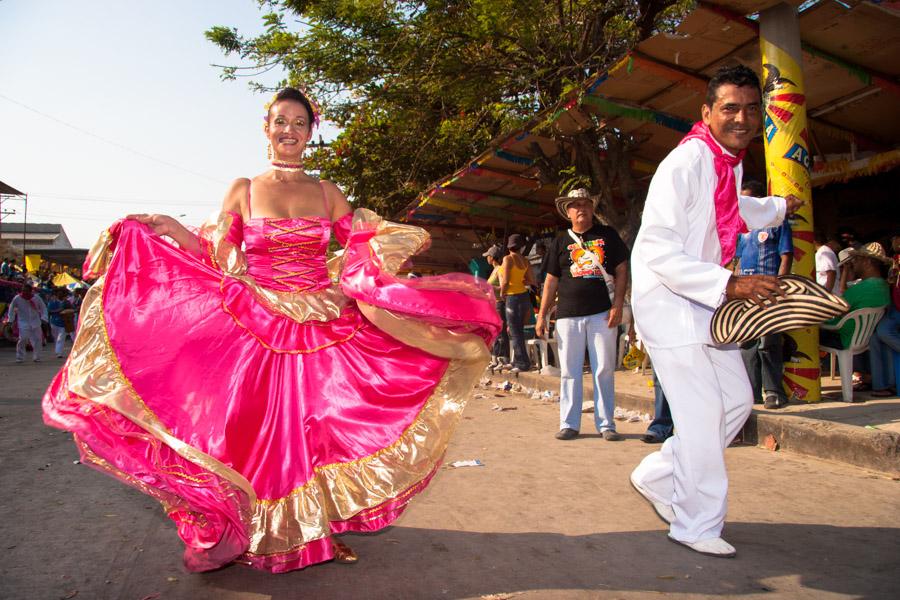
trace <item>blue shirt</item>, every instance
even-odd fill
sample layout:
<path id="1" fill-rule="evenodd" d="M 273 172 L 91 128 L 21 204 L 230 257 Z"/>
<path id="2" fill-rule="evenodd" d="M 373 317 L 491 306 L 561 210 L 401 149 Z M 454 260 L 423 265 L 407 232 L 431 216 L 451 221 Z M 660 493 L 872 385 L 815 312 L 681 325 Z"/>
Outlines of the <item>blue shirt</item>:
<path id="1" fill-rule="evenodd" d="M 781 255 L 793 253 L 792 232 L 789 224 L 786 220 L 781 226 L 753 230 L 740 236 L 738 240 L 736 255 L 740 260 L 740 275 L 777 275 L 781 262 Z"/>
<path id="2" fill-rule="evenodd" d="M 61 310 L 73 308 L 68 301 L 59 300 L 54 297 L 47 305 L 47 310 L 49 314 L 49 320 L 50 324 L 59 327 L 64 327 L 64 321 L 60 313 Z"/>

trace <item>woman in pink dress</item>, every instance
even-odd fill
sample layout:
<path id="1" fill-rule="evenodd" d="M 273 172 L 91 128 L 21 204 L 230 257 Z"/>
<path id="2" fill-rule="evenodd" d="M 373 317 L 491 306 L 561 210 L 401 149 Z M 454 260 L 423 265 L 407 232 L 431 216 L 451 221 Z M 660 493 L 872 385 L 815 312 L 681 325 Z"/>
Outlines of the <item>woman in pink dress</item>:
<path id="1" fill-rule="evenodd" d="M 394 275 L 407 258 L 427 247 L 429 235 L 419 228 L 387 222 L 365 209 L 353 211 L 338 187 L 305 174 L 300 163 L 317 115 L 303 93 L 289 87 L 278 94 L 268 110 L 265 128 L 273 156 L 272 171 L 233 182 L 218 220 L 193 233 L 167 215 L 133 215 L 106 230 L 87 258 L 84 276 L 97 278 L 82 306 L 78 336 L 68 360 L 43 397 L 46 423 L 72 432 L 84 462 L 158 498 L 185 543 L 184 561 L 190 571 L 204 571 L 235 562 L 278 573 L 333 559 L 356 560 L 352 552 L 333 538 L 336 533 L 375 531 L 391 524 L 435 474 L 467 399 L 489 359 L 488 347 L 500 328 L 490 286 L 463 273 L 409 280 Z M 326 251 L 333 236 L 344 251 L 326 261 Z"/>

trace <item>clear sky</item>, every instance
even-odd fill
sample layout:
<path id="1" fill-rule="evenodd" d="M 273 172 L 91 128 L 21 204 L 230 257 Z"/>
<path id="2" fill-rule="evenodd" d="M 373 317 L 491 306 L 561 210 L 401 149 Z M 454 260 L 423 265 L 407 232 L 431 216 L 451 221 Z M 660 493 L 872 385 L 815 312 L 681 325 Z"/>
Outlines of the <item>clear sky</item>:
<path id="1" fill-rule="evenodd" d="M 107 225 L 129 212 L 161 212 L 178 217 L 188 225 L 200 225 L 220 204 L 229 183 L 237 177 L 255 175 L 267 169 L 262 122 L 267 97 L 250 91 L 246 80 L 223 82 L 213 64 L 232 64 L 203 34 L 212 25 L 235 27 L 245 36 L 262 31 L 261 13 L 255 0 L 0 0 L 0 180 L 28 195 L 28 223 L 62 223 L 74 247 L 89 247 Z M 16 200 L 3 203 L 3 209 L 17 212 L 2 222 L 22 222 L 24 204 Z M 274 86 L 281 73 L 269 73 L 256 80 Z M 335 131 L 325 128 L 325 138 L 333 137 Z"/>

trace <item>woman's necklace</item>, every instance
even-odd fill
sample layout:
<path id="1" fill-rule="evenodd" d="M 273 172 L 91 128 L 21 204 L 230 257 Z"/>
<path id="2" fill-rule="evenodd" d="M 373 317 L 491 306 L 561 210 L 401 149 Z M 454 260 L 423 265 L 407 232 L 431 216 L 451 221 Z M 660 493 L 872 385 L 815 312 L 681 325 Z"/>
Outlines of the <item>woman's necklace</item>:
<path id="1" fill-rule="evenodd" d="M 294 173 L 303 171 L 303 162 L 291 162 L 279 160 L 272 160 L 271 165 L 274 170 Z"/>

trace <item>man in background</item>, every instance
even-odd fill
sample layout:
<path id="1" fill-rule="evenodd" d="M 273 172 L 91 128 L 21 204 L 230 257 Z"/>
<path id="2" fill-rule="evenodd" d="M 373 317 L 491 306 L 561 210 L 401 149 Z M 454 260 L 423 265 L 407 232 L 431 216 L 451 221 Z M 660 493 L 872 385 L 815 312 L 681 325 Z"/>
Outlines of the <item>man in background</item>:
<path id="1" fill-rule="evenodd" d="M 567 231 L 558 235 L 550 244 L 546 260 L 547 272 L 535 332 L 541 338 L 548 332 L 550 310 L 556 305 L 556 336 L 560 360 L 560 429 L 556 436 L 560 441 L 578 438 L 582 418 L 584 354 L 587 349 L 593 375 L 595 426 L 605 441 L 618 441 L 623 438 L 616 431 L 614 416 L 614 374 L 617 356 L 615 345 L 618 327 L 621 321 L 628 276 L 628 249 L 614 228 L 594 222 L 594 214 L 600 199 L 581 187 L 556 200 L 557 211 L 572 224 Z M 606 279 L 613 279 L 611 289 Z"/>
<path id="2" fill-rule="evenodd" d="M 42 327 L 42 322 L 48 319 L 47 309 L 41 298 L 35 293 L 31 283 L 24 283 L 21 292 L 14 297 L 10 304 L 8 315 L 9 322 L 14 324 L 18 329 L 18 341 L 16 347 L 16 362 L 20 363 L 24 361 L 27 343 L 31 343 L 33 350 L 33 362 L 39 362 L 43 338 Z"/>
<path id="3" fill-rule="evenodd" d="M 840 294 L 838 257 L 832 243 L 839 248 L 838 244 L 834 240 L 829 240 L 825 234 L 819 230 L 814 233 L 814 243 L 816 248 L 815 259 L 816 281 L 828 290 L 835 294 Z"/>
<path id="4" fill-rule="evenodd" d="M 736 255 L 739 259 L 739 275 L 789 275 L 793 259 L 792 231 L 789 222 L 785 220 L 781 225 L 752 230 L 739 236 Z M 766 409 L 778 409 L 788 405 L 788 400 L 782 383 L 783 375 L 782 333 L 776 333 L 741 344 L 742 358 L 748 373 L 755 403 L 763 402 Z M 742 185 L 741 195 L 760 198 L 765 196 L 765 188 L 761 182 L 750 180 Z"/>

